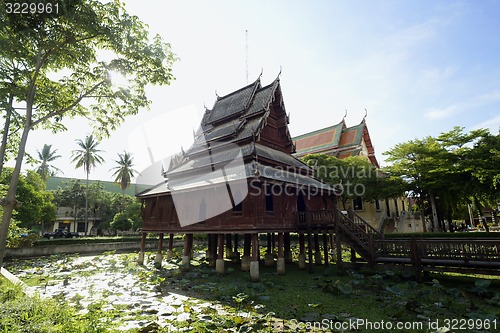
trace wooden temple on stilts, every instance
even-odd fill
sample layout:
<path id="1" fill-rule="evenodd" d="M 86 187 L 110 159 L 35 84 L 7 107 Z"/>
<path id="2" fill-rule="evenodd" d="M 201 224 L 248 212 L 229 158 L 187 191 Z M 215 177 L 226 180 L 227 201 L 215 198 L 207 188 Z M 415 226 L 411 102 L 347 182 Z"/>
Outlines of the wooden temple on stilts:
<path id="1" fill-rule="evenodd" d="M 270 84 L 262 87 L 260 77 L 253 83 L 222 97 L 218 96 L 211 110 L 206 109 L 199 128 L 194 134 L 194 142 L 190 148 L 172 159 L 163 175 L 165 181 L 137 195 L 142 202 L 143 226 L 139 262 L 143 264 L 146 237 L 149 232 L 159 234 L 156 262 L 161 265 L 165 234 L 168 242 L 167 258 L 171 258 L 174 234 L 185 234 L 182 266 L 189 267 L 192 256 L 193 234 L 207 234 L 207 259 L 219 273 L 224 273 L 224 258 L 240 259 L 239 245 L 242 244 L 241 269 L 250 272 L 251 280 L 259 280 L 259 235 L 267 234 L 265 265 L 276 265 L 278 273 L 283 274 L 285 270 L 285 262 L 291 262 L 290 233 L 298 233 L 300 253 L 298 265 L 302 268 L 306 268 L 306 242 L 309 253 L 309 264 L 311 264 L 314 250 L 316 262 L 321 262 L 320 239 L 323 238 L 324 258 L 328 263 L 328 247 L 333 231 L 333 220 L 319 228 L 311 225 L 303 213 L 307 211 L 337 212 L 334 188 L 314 178 L 313 169 L 291 155 L 296 151 L 288 129 L 289 117 L 286 112 L 279 77 Z"/>
<path id="2" fill-rule="evenodd" d="M 376 265 L 395 265 L 413 270 L 418 278 L 429 270 L 467 272 L 496 275 L 500 274 L 498 239 L 472 238 L 420 239 L 396 238 L 386 239 L 352 209 L 338 211 L 336 190 L 315 178 L 313 169 L 292 155 L 296 150 L 288 129 L 289 118 L 286 112 L 279 77 L 270 84 L 262 87 L 260 78 L 248 85 L 223 97 L 218 96 L 211 110 L 206 109 L 199 128 L 194 134 L 194 142 L 189 149 L 172 158 L 163 168 L 161 182 L 136 196 L 142 201 L 143 227 L 139 263 L 143 264 L 147 233 L 158 234 L 158 249 L 155 261 L 157 265 L 162 265 L 164 244 L 168 241 L 167 260 L 173 256 L 174 234 L 184 234 L 183 267 L 189 268 L 193 253 L 193 234 L 205 234 L 208 248 L 206 259 L 220 274 L 224 273 L 225 259 L 241 260 L 241 270 L 250 272 L 251 280 L 259 280 L 260 246 L 267 247 L 263 265 L 276 267 L 278 274 L 285 274 L 285 262 L 291 262 L 291 233 L 298 236 L 299 250 L 298 265 L 311 271 L 313 263 L 328 265 L 329 253 L 335 246 L 336 265 L 340 274 L 343 270 L 341 243 L 351 248 L 351 263 L 365 263 L 372 267 Z M 325 133 L 345 132 L 347 138 L 339 140 L 339 145 L 356 146 L 362 136 L 370 157 L 370 141 L 364 120 L 358 127 L 336 130 L 337 126 L 308 134 L 297 139 L 303 152 L 305 139 L 308 147 L 332 146 L 331 140 L 325 140 Z M 265 243 L 259 243 L 259 235 L 267 235 Z M 240 259 L 240 244 L 243 248 Z"/>

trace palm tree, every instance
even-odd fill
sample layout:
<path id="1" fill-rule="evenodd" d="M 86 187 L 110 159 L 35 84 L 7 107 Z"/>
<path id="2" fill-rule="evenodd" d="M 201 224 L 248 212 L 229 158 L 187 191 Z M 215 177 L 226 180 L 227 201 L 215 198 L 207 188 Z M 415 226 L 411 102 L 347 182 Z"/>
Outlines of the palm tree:
<path id="1" fill-rule="evenodd" d="M 55 176 L 58 172 L 62 172 L 61 170 L 49 164 L 49 163 L 62 156 L 56 154 L 58 149 L 51 150 L 52 145 L 45 144 L 43 147 L 41 152 L 37 150 L 39 160 L 40 164 L 36 170 L 36 172 L 40 174 L 43 180 L 46 181 L 48 177 Z"/>
<path id="2" fill-rule="evenodd" d="M 133 159 L 131 154 L 125 151 L 124 150 L 123 154 L 118 154 L 120 160 L 116 160 L 117 166 L 109 170 L 115 170 L 112 176 L 117 178 L 113 181 L 119 185 L 122 191 L 122 212 L 124 209 L 124 202 L 125 190 L 130 186 L 131 180 L 134 176 L 137 171 L 133 169 Z"/>
<path id="3" fill-rule="evenodd" d="M 98 164 L 102 164 L 104 160 L 98 153 L 103 151 L 96 148 L 100 143 L 91 135 L 87 135 L 83 142 L 81 139 L 75 140 L 81 149 L 75 150 L 72 152 L 73 158 L 71 162 L 76 162 L 76 168 L 82 167 L 86 173 L 86 183 L 85 206 L 85 235 L 87 234 L 88 224 L 88 200 L 89 178 L 90 171 Z"/>

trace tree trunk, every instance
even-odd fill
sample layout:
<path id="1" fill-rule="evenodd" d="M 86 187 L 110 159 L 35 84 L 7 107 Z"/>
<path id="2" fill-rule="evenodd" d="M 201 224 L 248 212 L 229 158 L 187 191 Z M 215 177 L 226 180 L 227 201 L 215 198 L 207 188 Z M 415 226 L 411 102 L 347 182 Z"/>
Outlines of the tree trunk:
<path id="1" fill-rule="evenodd" d="M 10 94 L 7 108 L 6 112 L 4 128 L 1 145 L 0 148 L 0 175 L 2 174 L 4 161 L 5 157 L 7 144 L 8 136 L 10 125 L 10 119 L 12 115 L 13 94 Z"/>
<path id="2" fill-rule="evenodd" d="M 432 193 L 431 192 L 430 196 L 432 212 L 432 231 L 434 232 L 438 230 L 435 230 L 439 227 L 439 223 L 438 219 L 436 206 L 434 194 Z"/>
<path id="3" fill-rule="evenodd" d="M 27 116 L 22 134 L 18 153 L 16 159 L 16 163 L 11 178 L 8 191 L 6 198 L 2 200 L 2 205 L 4 210 L 0 230 L 0 268 L 3 267 L 3 260 L 5 253 L 7 237 L 8 232 L 13 211 L 19 204 L 16 199 L 16 192 L 19 180 L 22 163 L 24 156 L 29 132 L 31 128 L 31 116 Z M 27 108 L 27 115 L 31 115 L 31 108 L 28 104 L 29 112 Z"/>
<path id="4" fill-rule="evenodd" d="M 475 194 L 474 197 L 474 202 L 478 210 L 480 216 L 481 222 L 482 223 L 484 227 L 486 232 L 489 232 L 489 228 L 480 203 L 479 200 Z"/>
<path id="5" fill-rule="evenodd" d="M 455 226 L 453 225 L 452 218 L 452 209 L 450 208 L 448 208 L 447 213 L 447 217 L 449 229 L 450 232 L 454 232 L 455 230 Z"/>
<path id="6" fill-rule="evenodd" d="M 424 233 L 428 231 L 425 219 L 425 201 L 423 199 L 422 194 L 420 194 L 421 208 L 421 221 Z"/>
<path id="7" fill-rule="evenodd" d="M 88 225 L 88 199 L 89 181 L 89 176 L 88 165 L 87 163 L 87 169 L 86 182 L 86 186 L 85 205 L 85 212 L 84 216 L 85 226 L 85 236 L 87 235 Z"/>

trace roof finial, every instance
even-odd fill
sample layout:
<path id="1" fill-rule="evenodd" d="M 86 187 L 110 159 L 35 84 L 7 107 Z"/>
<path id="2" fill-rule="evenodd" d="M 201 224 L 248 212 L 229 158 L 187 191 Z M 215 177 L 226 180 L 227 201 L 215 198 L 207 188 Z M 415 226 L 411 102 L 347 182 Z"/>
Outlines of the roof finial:
<path id="1" fill-rule="evenodd" d="M 366 117 L 367 117 L 367 112 L 368 112 L 366 108 L 363 110 L 365 110 L 365 114 L 363 118 L 363 122 L 364 122 Z"/>
<path id="2" fill-rule="evenodd" d="M 345 109 L 345 114 L 342 120 L 343 121 L 344 121 L 347 115 L 347 109 Z"/>
<path id="3" fill-rule="evenodd" d="M 280 70 L 278 74 L 278 78 L 279 78 L 282 72 L 282 67 L 280 64 Z"/>
<path id="4" fill-rule="evenodd" d="M 261 66 L 261 72 L 258 79 L 260 80 L 263 74 L 263 69 Z"/>
<path id="5" fill-rule="evenodd" d="M 218 94 L 216 88 L 215 90 L 215 94 L 217 98 L 217 101 L 220 97 Z"/>

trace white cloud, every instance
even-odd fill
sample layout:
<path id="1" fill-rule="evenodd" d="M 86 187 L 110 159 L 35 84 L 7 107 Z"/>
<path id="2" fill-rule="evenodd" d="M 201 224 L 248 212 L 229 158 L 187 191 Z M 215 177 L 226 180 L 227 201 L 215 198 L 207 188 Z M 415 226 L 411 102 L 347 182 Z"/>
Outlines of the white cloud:
<path id="1" fill-rule="evenodd" d="M 460 107 L 457 105 L 453 104 L 445 108 L 441 108 L 441 109 L 434 108 L 425 113 L 425 116 L 430 119 L 440 119 L 449 117 L 453 115 L 454 115 L 460 111 Z"/>
<path id="2" fill-rule="evenodd" d="M 432 108 L 425 113 L 425 116 L 430 119 L 440 119 L 449 117 L 470 109 L 477 109 L 483 106 L 496 101 L 500 101 L 500 90 L 495 90 L 490 92 L 474 96 L 464 100 L 458 103 L 454 103 L 444 108 Z"/>
<path id="3" fill-rule="evenodd" d="M 489 129 L 492 134 L 494 134 L 498 133 L 500 126 L 500 115 L 497 115 L 472 127 L 474 129 L 486 128 Z"/>

